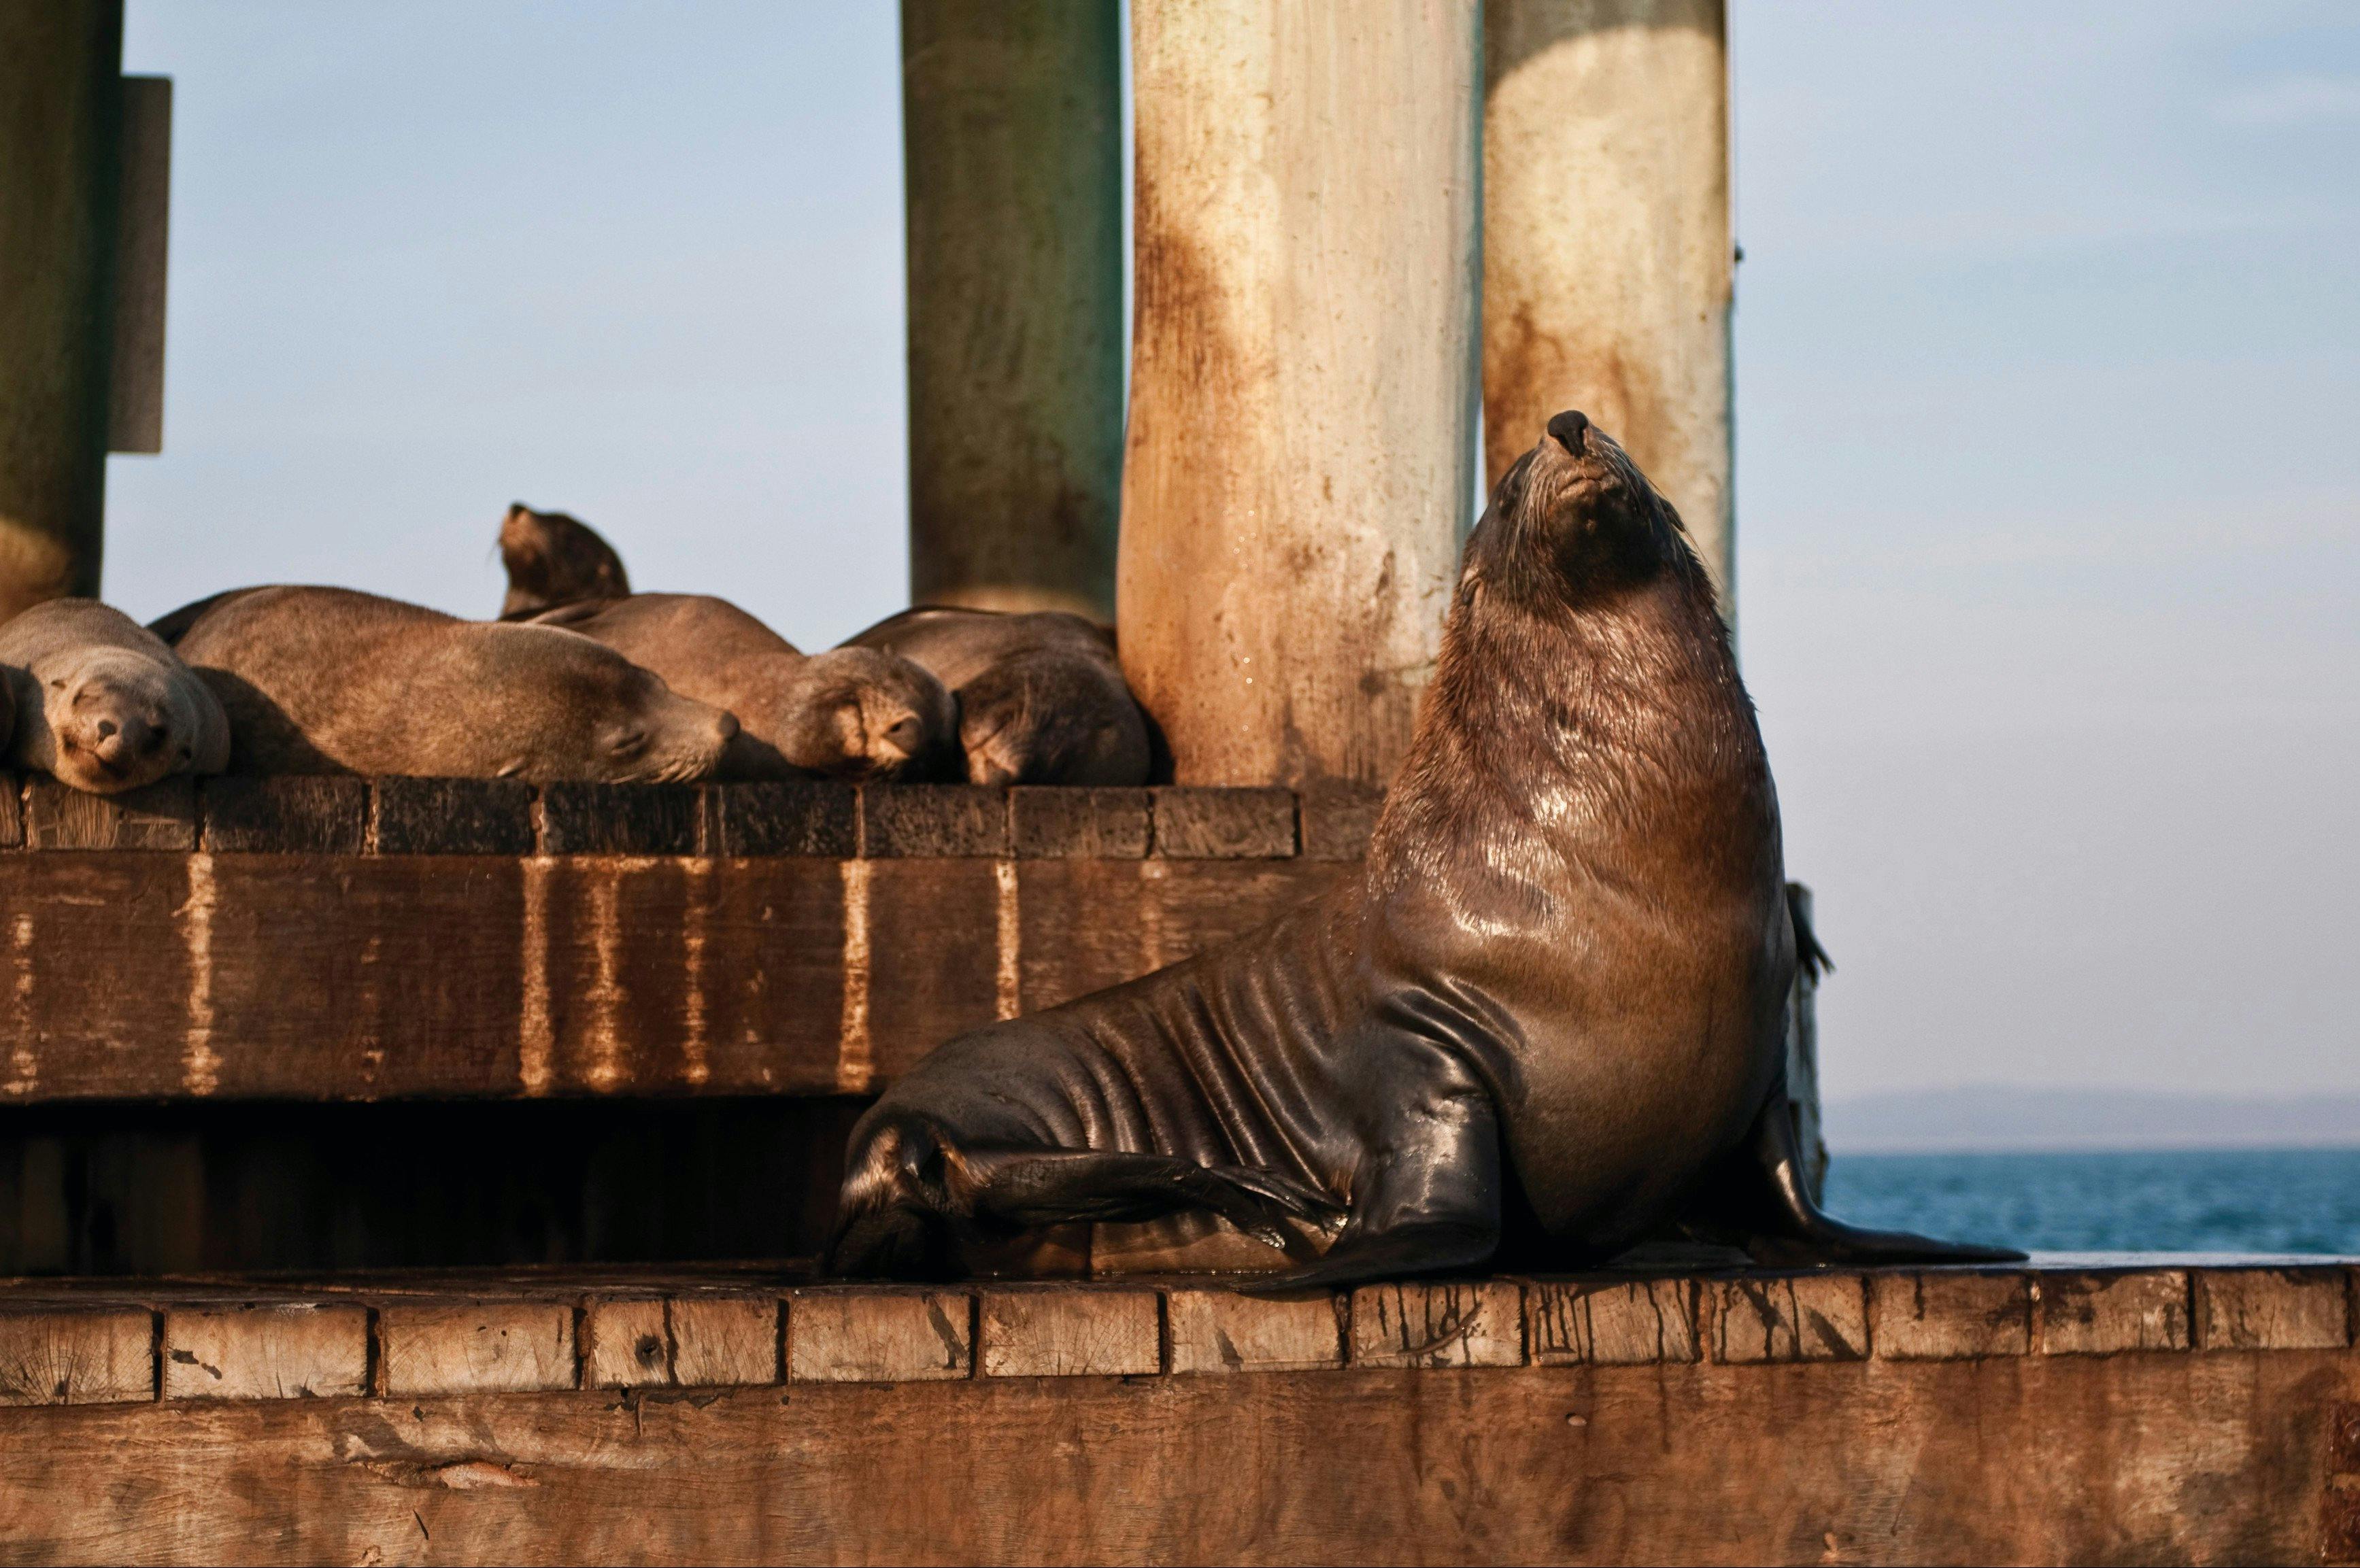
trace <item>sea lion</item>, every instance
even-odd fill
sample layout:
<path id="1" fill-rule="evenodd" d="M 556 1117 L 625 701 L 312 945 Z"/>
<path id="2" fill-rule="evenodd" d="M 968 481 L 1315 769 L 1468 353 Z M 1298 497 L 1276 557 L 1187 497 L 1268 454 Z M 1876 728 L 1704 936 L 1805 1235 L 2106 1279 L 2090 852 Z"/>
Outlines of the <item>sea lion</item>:
<path id="1" fill-rule="evenodd" d="M 660 678 L 597 642 L 554 627 L 465 621 L 431 609 L 347 589 L 269 585 L 224 593 L 163 618 L 158 625 L 176 633 L 178 654 L 218 696 L 232 720 L 231 768 L 237 772 L 402 775 L 619 782 L 687 781 L 712 776 L 738 726 L 729 713 L 670 691 Z"/>
<path id="2" fill-rule="evenodd" d="M 1151 757 L 1147 723 L 1124 681 L 1111 635 L 1082 616 L 1060 612 L 1015 613 L 950 607 L 920 607 L 899 613 L 847 640 L 846 647 L 865 647 L 901 655 L 934 673 L 957 699 L 967 780 L 978 785 L 1037 784 L 1138 786 L 1148 780 Z"/>
<path id="3" fill-rule="evenodd" d="M 1359 878 L 1250 935 L 1130 984 L 952 1040 L 890 1087 L 853 1130 L 830 1263 L 846 1275 L 922 1275 L 951 1267 L 970 1240 L 1067 1221 L 1132 1221 L 1207 1209 L 1306 1258 L 1330 1227 L 1332 1246 L 1255 1288 L 1332 1285 L 1487 1264 L 1513 1228 L 1524 1265 L 1569 1269 L 1670 1235 L 1741 1245 L 1757 1260 L 1787 1264 L 1994 1260 L 2018 1255 L 1846 1226 L 1821 1213 L 1802 1181 L 1785 1083 L 1784 1008 L 1798 960 L 1772 776 L 1710 587 L 1675 514 L 1614 442 L 1570 411 L 1503 477 L 1466 548 L 1436 672 Z"/>
<path id="4" fill-rule="evenodd" d="M 621 558 L 598 533 L 568 514 L 536 511 L 519 501 L 511 504 L 500 529 L 499 550 L 509 584 L 499 613 L 501 620 L 525 618 L 557 605 L 581 600 L 621 598 L 632 593 Z"/>
<path id="5" fill-rule="evenodd" d="M 49 773 L 72 788 L 104 795 L 131 789 L 179 772 L 218 773 L 226 767 L 231 748 L 231 727 L 219 702 L 163 641 L 118 611 L 94 600 L 65 597 L 33 605 L 0 626 L 0 666 L 5 666 L 14 723 L 6 753 L 10 766 Z"/>
<path id="6" fill-rule="evenodd" d="M 722 771 L 733 778 L 781 778 L 803 772 L 872 780 L 928 778 L 948 771 L 957 726 L 956 704 L 940 680 L 907 659 L 869 648 L 849 648 L 807 656 L 749 614 L 725 600 L 702 594 L 641 593 L 617 599 L 576 602 L 533 615 L 527 624 L 561 626 L 595 639 L 661 676 L 676 691 L 730 711 L 741 726 Z"/>

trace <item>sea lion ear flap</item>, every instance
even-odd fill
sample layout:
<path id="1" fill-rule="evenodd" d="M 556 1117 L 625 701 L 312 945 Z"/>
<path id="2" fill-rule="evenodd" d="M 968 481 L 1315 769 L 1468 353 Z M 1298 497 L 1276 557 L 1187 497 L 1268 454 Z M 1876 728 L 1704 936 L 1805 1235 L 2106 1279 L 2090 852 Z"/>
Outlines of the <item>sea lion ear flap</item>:
<path id="1" fill-rule="evenodd" d="M 192 740 L 191 771 L 199 774 L 218 774 L 227 770 L 231 756 L 231 727 L 224 710 L 213 690 L 191 671 L 183 671 L 195 715 L 196 731 Z"/>

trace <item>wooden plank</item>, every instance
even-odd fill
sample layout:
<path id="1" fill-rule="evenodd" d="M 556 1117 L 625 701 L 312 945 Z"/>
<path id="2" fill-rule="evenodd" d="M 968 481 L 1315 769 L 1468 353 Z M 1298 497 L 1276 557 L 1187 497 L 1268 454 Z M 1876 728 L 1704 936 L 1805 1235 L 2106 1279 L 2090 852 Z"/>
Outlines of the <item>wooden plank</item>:
<path id="1" fill-rule="evenodd" d="M 368 1310 L 357 1305 L 273 1305 L 170 1308 L 165 1312 L 161 1346 L 161 1393 L 166 1400 L 322 1399 L 366 1393 L 369 1369 Z"/>
<path id="2" fill-rule="evenodd" d="M 1540 1365 L 1693 1363 L 1699 1359 L 1699 1285 L 1692 1279 L 1650 1279 L 1528 1282 L 1525 1300 L 1531 1361 Z"/>
<path id="3" fill-rule="evenodd" d="M 735 1389 L 688 1399 L 619 1399 L 607 1392 L 20 1410 L 0 1424 L 0 1548 L 12 1563 L 435 1561 L 579 1562 L 2313 1562 L 2321 1556 L 2329 1410 L 2356 1390 L 2351 1352 L 2297 1351 L 2180 1357 L 2010 1357 L 1979 1361 L 1354 1372 L 1262 1376 L 1028 1379 Z"/>
<path id="4" fill-rule="evenodd" d="M 0 769 L 0 849 L 22 848 L 25 844 L 24 801 L 27 781 L 17 775 Z"/>
<path id="5" fill-rule="evenodd" d="M 373 848 L 384 855 L 525 855 L 533 853 L 536 838 L 532 821 L 534 792 L 530 786 L 508 780 L 405 778 L 384 778 L 374 780 Z"/>
<path id="6" fill-rule="evenodd" d="M 1009 791 L 1011 850 L 1020 858 L 1139 859 L 1149 852 L 1151 838 L 1150 794 L 1146 789 L 1067 787 L 1016 787 Z"/>
<path id="7" fill-rule="evenodd" d="M 366 780 L 346 776 L 268 776 L 223 775 L 200 780 L 198 801 L 203 847 L 212 852 L 319 855 L 358 855 L 366 848 L 371 797 Z"/>
<path id="8" fill-rule="evenodd" d="M 778 858 L 727 862 L 706 870 L 690 869 L 683 906 L 689 924 L 669 936 L 670 962 L 678 966 L 685 1015 L 672 1026 L 683 1088 L 703 1092 L 835 1094 L 847 985 L 844 879 L 840 863 L 823 859 Z M 658 1050 L 666 1049 L 661 1023 L 646 1023 Z"/>
<path id="9" fill-rule="evenodd" d="M 155 1314 L 148 1311 L 126 1307 L 74 1310 L 0 1311 L 0 1406 L 101 1403 L 151 1400 L 157 1397 L 157 1344 Z"/>
<path id="10" fill-rule="evenodd" d="M 1330 779 L 1306 788 L 1298 807 L 1303 855 L 1311 860 L 1358 861 L 1363 858 L 1385 795 L 1382 788 Z"/>
<path id="11" fill-rule="evenodd" d="M 197 844 L 194 780 L 183 775 L 115 795 L 101 796 L 76 790 L 46 775 L 34 775 L 27 780 L 26 843 L 39 850 L 194 850 Z"/>
<path id="12" fill-rule="evenodd" d="M 2140 1350 L 2186 1350 L 2190 1345 L 2189 1276 L 2177 1269 L 2131 1272 L 2045 1273 L 2040 1277 L 2038 1312 L 2042 1350 L 2049 1355 L 2104 1355 Z"/>
<path id="13" fill-rule="evenodd" d="M 389 1396 L 542 1390 L 574 1388 L 577 1380 L 573 1310 L 560 1302 L 504 1301 L 464 1304 L 390 1303 L 377 1310 L 382 1390 Z"/>
<path id="14" fill-rule="evenodd" d="M 2352 1343 L 2344 1270 L 2322 1269 L 2199 1269 L 2192 1272 L 2195 1344 L 2205 1350 L 2248 1349 L 2340 1348 Z"/>
<path id="15" fill-rule="evenodd" d="M 978 1294 L 978 1367 L 986 1377 L 1142 1376 L 1159 1372 L 1162 1360 L 1160 1301 L 1154 1291 L 1097 1288 L 1047 1287 L 985 1290 Z"/>
<path id="16" fill-rule="evenodd" d="M 1290 789 L 1273 788 L 1204 788 L 1165 787 L 1153 789 L 1153 854 L 1168 859 L 1286 858 L 1296 853 L 1295 798 Z"/>
<path id="17" fill-rule="evenodd" d="M 995 866 L 988 860 L 970 858 L 880 860 L 868 866 L 869 996 L 869 1060 L 878 1077 L 888 1080 L 904 1072 L 945 1040 L 1002 1017 L 1000 951 L 1001 885 Z"/>
<path id="18" fill-rule="evenodd" d="M 832 783 L 765 782 L 707 786 L 707 797 L 715 805 L 720 831 L 719 853 L 734 856 L 786 855 L 853 856 L 859 852 L 859 805 L 857 789 Z"/>
<path id="19" fill-rule="evenodd" d="M 672 1347 L 665 1301 L 661 1297 L 595 1299 L 585 1305 L 581 1324 L 582 1384 L 586 1388 L 661 1387 L 672 1382 Z"/>
<path id="20" fill-rule="evenodd" d="M 1326 1290 L 1285 1298 L 1251 1298 L 1229 1290 L 1174 1288 L 1165 1298 L 1170 1338 L 1170 1370 L 1175 1374 L 1221 1374 L 1297 1371 L 1340 1367 L 1345 1359 L 1337 1299 Z"/>
<path id="21" fill-rule="evenodd" d="M 899 785 L 863 788 L 860 791 L 863 855 L 873 857 L 930 857 L 1004 856 L 1010 853 L 1008 792 L 1005 789 L 949 785 Z"/>
<path id="22" fill-rule="evenodd" d="M 1453 1280 L 1376 1285 L 1354 1290 L 1350 1301 L 1351 1363 L 1356 1367 L 1505 1367 L 1522 1365 L 1525 1355 L 1521 1287 L 1510 1280 L 1460 1281 Z"/>
<path id="23" fill-rule="evenodd" d="M 1868 1356 L 1869 1339 L 1863 1277 L 1853 1273 L 1738 1279 L 1718 1282 L 1712 1289 L 1715 1358 L 1734 1364 L 1819 1360 L 1859 1360 Z"/>
<path id="24" fill-rule="evenodd" d="M 793 1382 L 907 1382 L 967 1378 L 973 1368 L 972 1305 L 966 1293 L 936 1290 L 890 1290 L 855 1287 L 797 1290 L 788 1301 L 788 1377 Z"/>
<path id="25" fill-rule="evenodd" d="M 672 1341 L 672 1380 L 683 1388 L 778 1383 L 781 1376 L 781 1322 L 780 1299 L 772 1296 L 684 1295 L 669 1300 L 666 1310 Z"/>
<path id="26" fill-rule="evenodd" d="M 1870 1334 L 1875 1356 L 1894 1359 L 1949 1359 L 2028 1354 L 2030 1347 L 2031 1282 L 2024 1275 L 1940 1271 L 1922 1273 L 1878 1273 L 1869 1276 Z"/>
<path id="27" fill-rule="evenodd" d="M 693 785 L 620 785 L 559 781 L 542 786 L 540 791 L 540 851 L 545 855 L 692 855 L 699 852 L 704 805 L 699 789 Z"/>

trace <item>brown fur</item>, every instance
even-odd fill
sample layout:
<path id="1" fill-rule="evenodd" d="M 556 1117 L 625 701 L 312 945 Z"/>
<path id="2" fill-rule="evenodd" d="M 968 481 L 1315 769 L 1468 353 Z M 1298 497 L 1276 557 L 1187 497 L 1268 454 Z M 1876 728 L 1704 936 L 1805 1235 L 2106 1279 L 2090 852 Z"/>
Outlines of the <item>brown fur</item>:
<path id="1" fill-rule="evenodd" d="M 1145 719 L 1125 684 L 1110 634 L 1080 616 L 1058 612 L 1009 613 L 952 607 L 921 607 L 899 614 L 858 635 L 845 644 L 898 654 L 931 670 L 956 695 L 967 780 L 975 784 L 1140 786 L 1149 779 L 1150 745 Z"/>
<path id="2" fill-rule="evenodd" d="M 534 617 L 531 624 L 560 626 L 595 639 L 662 677 L 675 691 L 732 712 L 742 727 L 725 771 L 735 777 L 783 777 L 800 771 L 858 779 L 924 779 L 943 769 L 956 727 L 956 706 L 940 681 L 907 659 L 861 648 L 806 656 L 757 618 L 724 600 L 703 595 L 647 593 L 564 605 Z"/>
<path id="3" fill-rule="evenodd" d="M 273 585 L 219 596 L 185 622 L 178 649 L 229 711 L 235 735 L 231 766 L 241 772 L 370 774 L 638 782 L 694 780 L 712 776 L 738 726 L 727 713 L 672 692 L 660 678 L 589 638 L 551 627 L 470 622 L 416 605 L 344 589 Z"/>
<path id="4" fill-rule="evenodd" d="M 14 716 L 6 759 L 16 768 L 44 771 L 80 789 L 105 795 L 133 789 L 179 772 L 215 773 L 226 767 L 231 745 L 229 724 L 220 703 L 163 641 L 119 612 L 92 599 L 59 599 L 30 607 L 0 627 L 0 666 L 6 666 L 10 702 L 0 712 L 0 729 Z"/>
<path id="5" fill-rule="evenodd" d="M 500 530 L 499 550 L 509 583 L 500 610 L 503 620 L 524 618 L 561 604 L 581 600 L 621 598 L 632 592 L 619 554 L 596 532 L 568 514 L 536 511 L 519 501 L 509 507 Z"/>

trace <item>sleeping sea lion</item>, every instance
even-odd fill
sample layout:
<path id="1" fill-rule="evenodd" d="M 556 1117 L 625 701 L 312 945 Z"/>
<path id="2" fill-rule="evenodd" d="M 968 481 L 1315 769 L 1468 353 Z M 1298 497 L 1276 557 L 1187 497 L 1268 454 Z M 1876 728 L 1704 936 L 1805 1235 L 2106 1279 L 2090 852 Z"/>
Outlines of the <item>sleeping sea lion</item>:
<path id="1" fill-rule="evenodd" d="M 1110 634 L 1082 616 L 1060 612 L 1017 613 L 949 607 L 920 607 L 900 613 L 848 639 L 845 645 L 897 653 L 932 671 L 957 698 L 967 781 L 978 785 L 1043 784 L 1137 786 L 1148 781 L 1151 751 L 1145 720 L 1124 681 Z"/>
<path id="2" fill-rule="evenodd" d="M 509 584 L 499 615 L 503 620 L 523 618 L 557 605 L 580 600 L 620 598 L 632 592 L 620 557 L 598 533 L 568 514 L 539 511 L 515 501 L 505 517 L 499 538 L 499 550 Z"/>
<path id="3" fill-rule="evenodd" d="M 1821 1212 L 1802 1182 L 1786 1085 L 1783 1012 L 1797 961 L 1771 772 L 1710 584 L 1674 513 L 1614 442 L 1570 411 L 1502 478 L 1466 550 L 1435 675 L 1359 878 L 1252 934 L 1130 984 L 952 1040 L 890 1087 L 854 1129 L 830 1263 L 847 1275 L 921 1275 L 954 1267 L 967 1244 L 1040 1225 L 1210 1211 L 1307 1259 L 1329 1227 L 1333 1245 L 1257 1289 L 1340 1283 L 1485 1265 L 1512 1226 L 1528 1266 L 1569 1269 L 1670 1235 L 1743 1246 L 1759 1261 L 1785 1263 L 1989 1261 L 2020 1255 L 1842 1225 Z"/>
<path id="4" fill-rule="evenodd" d="M 233 723 L 231 767 L 240 772 L 402 775 L 619 782 L 687 781 L 711 777 L 738 726 L 727 713 L 672 692 L 659 677 L 593 640 L 552 627 L 465 621 L 428 608 L 345 589 L 269 585 L 217 595 L 156 623 L 176 633 L 178 653 L 217 694 Z"/>
<path id="5" fill-rule="evenodd" d="M 93 600 L 67 598 L 35 604 L 0 626 L 0 666 L 5 666 L 14 719 L 5 759 L 16 768 L 48 772 L 72 788 L 104 795 L 131 789 L 179 772 L 218 773 L 226 767 L 231 748 L 230 724 L 215 697 L 163 641 L 115 609 Z"/>
<path id="6" fill-rule="evenodd" d="M 723 769 L 734 778 L 790 778 L 799 771 L 873 780 L 931 777 L 950 770 L 957 710 L 943 683 L 911 660 L 871 649 L 850 648 L 806 656 L 757 618 L 725 600 L 701 594 L 640 593 L 617 600 L 574 602 L 534 615 L 528 624 L 561 626 L 595 639 L 661 676 L 674 691 L 727 710 L 739 721 L 740 732 Z"/>

